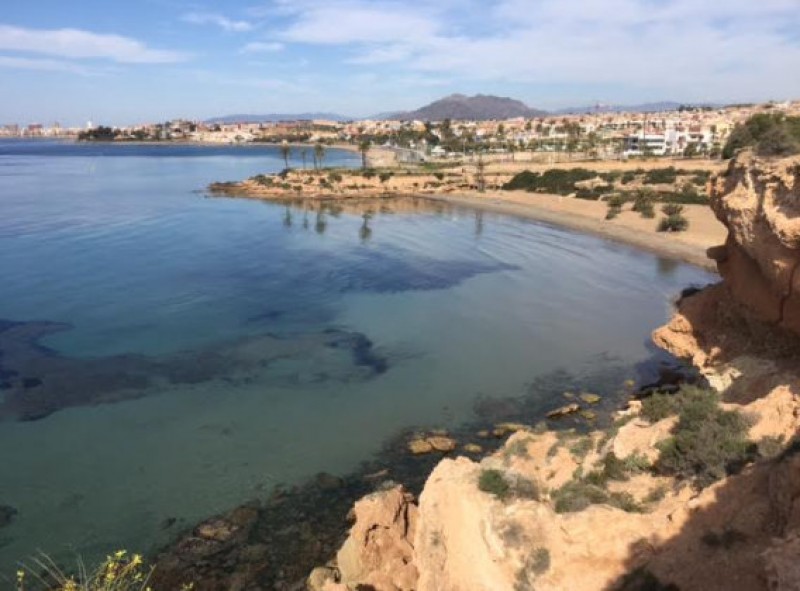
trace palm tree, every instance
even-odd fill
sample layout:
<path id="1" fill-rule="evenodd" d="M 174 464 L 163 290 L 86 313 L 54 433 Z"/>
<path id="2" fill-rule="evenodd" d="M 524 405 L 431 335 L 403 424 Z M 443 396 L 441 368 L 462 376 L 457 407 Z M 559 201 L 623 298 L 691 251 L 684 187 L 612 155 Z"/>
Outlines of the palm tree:
<path id="1" fill-rule="evenodd" d="M 282 156 L 285 162 L 285 168 L 288 169 L 289 167 L 289 159 L 291 155 L 291 146 L 287 143 L 283 142 L 280 147 L 281 156 Z"/>
<path id="2" fill-rule="evenodd" d="M 307 149 L 303 148 L 301 151 L 301 156 L 304 170 L 306 169 L 307 155 Z"/>
<path id="3" fill-rule="evenodd" d="M 325 148 L 323 144 L 317 143 L 314 148 L 314 152 L 315 160 L 319 168 L 322 168 L 325 154 Z"/>
<path id="4" fill-rule="evenodd" d="M 510 154 L 511 161 L 514 162 L 515 160 L 515 152 L 517 151 L 517 147 L 516 143 L 512 141 L 508 143 L 507 148 L 507 149 Z"/>
<path id="5" fill-rule="evenodd" d="M 362 168 L 365 169 L 367 168 L 367 155 L 371 145 L 371 141 L 364 139 L 359 144 L 359 150 L 361 154 L 362 158 Z"/>

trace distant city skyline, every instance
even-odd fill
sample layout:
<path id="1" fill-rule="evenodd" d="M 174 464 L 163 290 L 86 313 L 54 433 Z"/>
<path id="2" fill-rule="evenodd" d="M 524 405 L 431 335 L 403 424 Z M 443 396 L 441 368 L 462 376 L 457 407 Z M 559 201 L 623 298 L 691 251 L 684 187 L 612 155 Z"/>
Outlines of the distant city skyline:
<path id="1" fill-rule="evenodd" d="M 52 0 L 6 1 L 0 23 L 0 123 L 127 124 L 184 117 L 198 120 L 233 113 L 266 113 L 335 112 L 357 118 L 394 110 L 411 110 L 453 92 L 493 94 L 521 99 L 534 108 L 552 109 L 596 103 L 630 104 L 666 100 L 715 103 L 800 99 L 800 15 L 796 0 L 571 0 L 418 0 L 412 3 L 389 0 L 234 0 L 221 6 L 190 0 L 143 0 L 132 4 L 85 0 L 67 3 Z"/>

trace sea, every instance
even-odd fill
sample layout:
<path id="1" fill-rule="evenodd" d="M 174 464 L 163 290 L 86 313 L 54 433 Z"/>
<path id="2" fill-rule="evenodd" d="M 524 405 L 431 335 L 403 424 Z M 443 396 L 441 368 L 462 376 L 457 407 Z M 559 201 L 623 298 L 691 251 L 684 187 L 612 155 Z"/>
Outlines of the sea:
<path id="1" fill-rule="evenodd" d="M 666 320 L 681 289 L 714 281 L 707 271 L 627 246 L 537 222 L 416 199 L 312 207 L 212 196 L 208 184 L 279 171 L 285 166 L 278 149 L 268 146 L 123 145 L 12 140 L 0 141 L 0 573 L 13 573 L 19 563 L 42 551 L 64 562 L 81 555 L 88 562 L 120 548 L 151 554 L 175 538 L 178 529 L 319 474 L 346 475 L 372 458 L 400 433 L 488 425 L 504 417 L 535 423 L 564 402 L 563 391 L 590 390 L 603 396 L 599 414 L 617 406 L 630 386 L 656 379 L 660 367 L 675 361 L 652 347 L 649 334 Z M 323 165 L 358 168 L 360 155 L 329 148 Z M 296 152 L 290 165 L 303 166 Z"/>

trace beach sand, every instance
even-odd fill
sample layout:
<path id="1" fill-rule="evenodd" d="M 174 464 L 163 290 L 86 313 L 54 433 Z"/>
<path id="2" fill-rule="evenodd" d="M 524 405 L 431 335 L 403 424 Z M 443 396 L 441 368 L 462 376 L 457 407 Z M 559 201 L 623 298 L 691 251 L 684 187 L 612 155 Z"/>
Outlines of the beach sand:
<path id="1" fill-rule="evenodd" d="M 660 233 L 655 230 L 662 215 L 658 209 L 655 219 L 644 219 L 637 213 L 630 211 L 630 204 L 626 205 L 621 214 L 613 220 L 605 220 L 607 209 L 606 203 L 548 194 L 529 193 L 522 191 L 496 191 L 498 192 L 424 195 L 428 199 L 536 220 L 596 235 L 648 250 L 670 258 L 675 258 L 716 272 L 716 264 L 705 256 L 707 248 L 725 243 L 727 230 L 716 218 L 710 208 L 704 205 L 684 205 L 684 216 L 690 221 L 687 231 L 675 233 Z"/>

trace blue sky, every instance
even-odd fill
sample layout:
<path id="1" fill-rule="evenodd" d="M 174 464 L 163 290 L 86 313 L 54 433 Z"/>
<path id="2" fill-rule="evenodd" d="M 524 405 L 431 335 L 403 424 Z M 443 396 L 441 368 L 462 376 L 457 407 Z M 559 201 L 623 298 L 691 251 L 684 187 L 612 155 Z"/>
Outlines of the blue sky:
<path id="1" fill-rule="evenodd" d="M 232 113 L 331 111 L 356 116 L 416 107 L 452 92 L 497 94 L 516 97 L 535 107 L 552 108 L 597 103 L 634 103 L 657 100 L 700 101 L 741 101 L 800 98 L 800 0 L 372 0 L 230 0 L 226 3 L 197 0 L 3 0 L 0 25 L 0 121 L 126 124 L 182 117 L 199 118 Z"/>

